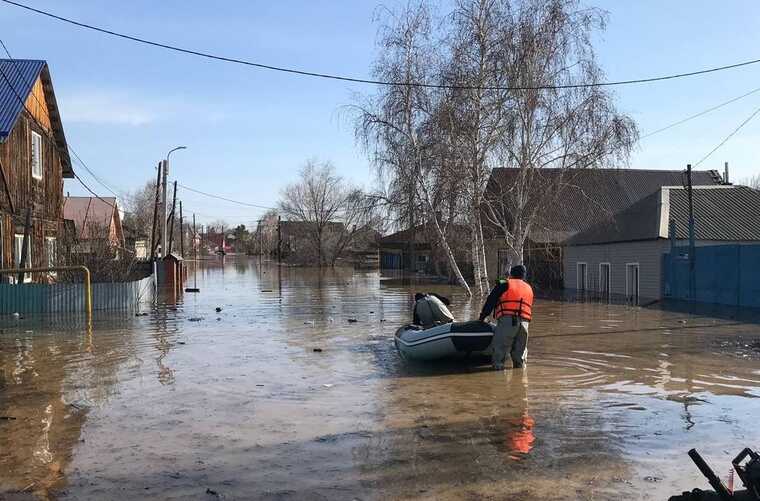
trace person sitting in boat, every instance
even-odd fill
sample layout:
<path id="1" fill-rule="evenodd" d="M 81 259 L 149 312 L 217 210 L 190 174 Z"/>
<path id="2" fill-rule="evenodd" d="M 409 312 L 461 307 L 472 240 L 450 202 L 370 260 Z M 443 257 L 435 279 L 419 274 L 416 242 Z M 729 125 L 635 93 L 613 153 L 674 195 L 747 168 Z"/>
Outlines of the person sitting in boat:
<path id="1" fill-rule="evenodd" d="M 426 329 L 434 326 L 454 322 L 454 317 L 447 306 L 450 305 L 449 299 L 434 293 L 415 293 L 415 302 L 413 312 L 413 324 L 421 326 Z"/>

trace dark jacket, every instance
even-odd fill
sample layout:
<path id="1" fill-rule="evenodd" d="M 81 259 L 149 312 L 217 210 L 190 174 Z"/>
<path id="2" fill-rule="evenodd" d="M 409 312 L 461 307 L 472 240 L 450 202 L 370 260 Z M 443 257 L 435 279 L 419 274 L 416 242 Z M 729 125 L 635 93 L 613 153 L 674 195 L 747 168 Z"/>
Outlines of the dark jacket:
<path id="1" fill-rule="evenodd" d="M 490 292 L 482 309 L 479 319 L 482 321 L 487 317 L 492 314 L 497 305 L 502 294 L 508 290 L 508 281 L 504 280 L 498 282 Z"/>

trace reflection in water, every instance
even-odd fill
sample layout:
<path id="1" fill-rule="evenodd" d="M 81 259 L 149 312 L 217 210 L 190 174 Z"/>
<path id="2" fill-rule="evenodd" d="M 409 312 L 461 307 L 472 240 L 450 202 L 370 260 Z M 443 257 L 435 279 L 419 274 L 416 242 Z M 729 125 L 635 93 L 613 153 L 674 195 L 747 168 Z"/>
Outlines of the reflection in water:
<path id="1" fill-rule="evenodd" d="M 754 324 L 612 305 L 538 301 L 531 331 L 531 365 L 524 370 L 491 372 L 487 360 L 419 365 L 400 361 L 391 340 L 397 326 L 408 321 L 413 292 L 426 289 L 453 297 L 453 313 L 460 319 L 474 318 L 481 305 L 446 285 L 406 284 L 346 269 L 308 270 L 227 257 L 202 260 L 197 274 L 201 293 L 161 299 L 147 317 L 97 315 L 91 331 L 80 319 L 10 323 L 0 335 L 0 418 L 0 437 L 0 493 L 66 494 L 73 499 L 201 499 L 208 488 L 230 498 L 425 499 L 491 498 L 495 499 L 658 498 L 702 484 L 697 472 L 682 468 L 684 450 L 696 445 L 707 452 L 737 449 L 760 439 L 754 423 L 760 407 L 760 373 L 756 361 L 714 348 L 716 339 L 758 335 Z M 644 481 L 645 477 L 661 478 L 657 485 Z"/>

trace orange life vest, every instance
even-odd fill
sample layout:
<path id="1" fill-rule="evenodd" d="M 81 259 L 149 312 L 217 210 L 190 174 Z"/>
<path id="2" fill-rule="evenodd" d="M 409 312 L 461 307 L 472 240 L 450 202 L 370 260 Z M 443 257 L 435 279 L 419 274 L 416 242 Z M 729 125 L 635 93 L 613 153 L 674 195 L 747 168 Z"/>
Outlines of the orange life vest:
<path id="1" fill-rule="evenodd" d="M 517 316 L 526 321 L 530 321 L 532 316 L 532 307 L 534 296 L 531 286 L 523 280 L 511 278 L 507 280 L 508 288 L 500 297 L 493 316 L 495 320 L 503 316 Z"/>

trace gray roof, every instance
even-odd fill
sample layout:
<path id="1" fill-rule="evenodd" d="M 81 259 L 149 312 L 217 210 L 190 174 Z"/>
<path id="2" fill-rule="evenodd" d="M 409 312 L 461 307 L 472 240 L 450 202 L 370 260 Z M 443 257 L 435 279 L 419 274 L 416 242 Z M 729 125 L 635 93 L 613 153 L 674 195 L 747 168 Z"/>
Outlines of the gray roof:
<path id="1" fill-rule="evenodd" d="M 687 190 L 681 186 L 664 187 L 618 214 L 613 218 L 599 223 L 569 239 L 567 245 L 587 245 L 660 239 L 669 237 L 669 221 L 673 220 L 675 229 L 675 238 L 682 240 L 688 239 L 688 197 Z M 760 241 L 760 191 L 743 186 L 697 186 L 693 191 L 693 198 L 696 240 L 708 241 Z"/>
<path id="2" fill-rule="evenodd" d="M 538 223 L 531 232 L 530 239 L 536 242 L 561 242 L 579 232 L 609 219 L 616 214 L 659 191 L 662 186 L 681 186 L 686 179 L 683 170 L 618 169 L 601 169 L 593 168 L 564 170 L 563 169 L 535 169 L 535 191 L 539 191 L 542 184 L 548 187 L 561 186 L 557 192 L 539 213 Z M 486 190 L 486 197 L 512 196 L 510 190 L 520 173 L 520 169 L 500 168 L 493 171 Z M 719 186 L 723 180 L 716 170 L 693 171 L 693 185 Z"/>
<path id="3" fill-rule="evenodd" d="M 47 64 L 44 60 L 0 59 L 0 143 L 4 142 L 12 131 L 25 106 L 25 102 L 30 94 L 37 79 L 41 77 L 48 108 L 48 112 L 56 143 L 61 154 L 61 160 L 63 164 L 63 177 L 74 177 L 67 145 Z"/>

